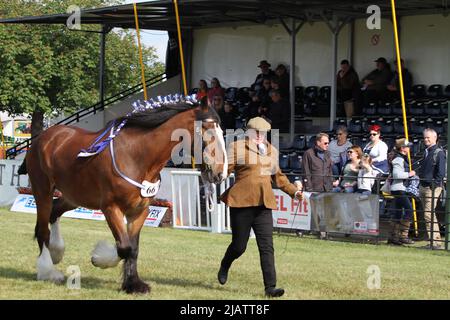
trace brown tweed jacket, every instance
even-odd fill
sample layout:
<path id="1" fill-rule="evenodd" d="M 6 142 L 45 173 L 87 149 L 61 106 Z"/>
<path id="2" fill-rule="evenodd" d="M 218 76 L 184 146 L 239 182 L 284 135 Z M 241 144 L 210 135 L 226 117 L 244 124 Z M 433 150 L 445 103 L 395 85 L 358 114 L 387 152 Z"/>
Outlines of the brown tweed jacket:
<path id="1" fill-rule="evenodd" d="M 282 173 L 278 165 L 278 151 L 270 143 L 266 142 L 267 151 L 265 155 L 259 153 L 257 145 L 247 139 L 232 142 L 228 149 L 229 173 L 234 171 L 235 175 L 235 184 L 224 192 L 221 196 L 222 201 L 231 207 L 243 207 L 260 206 L 264 205 L 266 208 L 273 209 L 277 208 L 276 200 L 272 188 L 272 181 L 282 190 L 294 198 L 297 187 L 289 181 L 287 177 Z"/>

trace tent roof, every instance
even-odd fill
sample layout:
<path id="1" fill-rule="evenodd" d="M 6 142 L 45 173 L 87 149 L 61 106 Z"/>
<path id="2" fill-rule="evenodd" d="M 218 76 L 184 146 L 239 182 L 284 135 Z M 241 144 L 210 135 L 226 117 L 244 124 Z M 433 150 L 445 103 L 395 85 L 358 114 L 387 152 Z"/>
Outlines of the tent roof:
<path id="1" fill-rule="evenodd" d="M 366 10 L 369 5 L 375 4 L 381 7 L 382 17 L 391 17 L 390 2 L 377 0 L 308 0 L 304 1 L 292 0 L 229 0 L 225 1 L 209 0 L 179 0 L 179 9 L 183 28 L 195 28 L 211 26 L 218 26 L 233 22 L 262 24 L 268 21 L 281 18 L 294 18 L 310 21 L 321 21 L 325 17 L 330 20 L 333 13 L 342 18 L 357 18 L 368 17 Z M 137 4 L 141 28 L 159 30 L 176 30 L 173 0 L 157 0 Z M 81 24 L 97 24 L 125 28 L 134 28 L 134 13 L 132 4 L 81 10 Z M 449 13 L 448 0 L 396 0 L 397 16 L 441 13 L 445 14 Z M 0 19 L 0 23 L 41 24 L 66 24 L 70 14 L 65 13 L 49 15 L 20 17 L 4 19 Z"/>

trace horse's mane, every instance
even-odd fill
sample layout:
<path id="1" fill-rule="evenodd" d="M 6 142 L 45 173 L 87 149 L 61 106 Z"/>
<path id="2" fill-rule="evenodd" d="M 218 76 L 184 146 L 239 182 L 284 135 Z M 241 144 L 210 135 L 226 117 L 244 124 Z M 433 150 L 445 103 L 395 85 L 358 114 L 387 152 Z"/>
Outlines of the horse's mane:
<path id="1" fill-rule="evenodd" d="M 126 119 L 127 121 L 125 127 L 140 127 L 149 129 L 157 127 L 171 118 L 177 114 L 186 111 L 196 107 L 192 105 L 187 103 L 180 103 L 178 104 L 170 104 L 164 105 L 160 107 L 139 112 L 133 113 L 127 116 L 120 117 L 115 120 L 117 124 L 121 122 Z"/>
<path id="2" fill-rule="evenodd" d="M 126 120 L 125 127 L 138 127 L 148 129 L 156 128 L 157 127 L 171 118 L 180 113 L 196 108 L 200 104 L 195 104 L 183 102 L 171 103 L 161 105 L 155 108 L 132 113 L 115 119 L 108 122 L 107 127 L 109 127 L 112 122 L 115 121 L 116 125 Z M 208 106 L 208 111 L 200 114 L 199 120 L 203 120 L 207 118 L 214 119 L 219 125 L 221 121 L 220 117 L 214 108 Z M 206 103 L 206 100 L 200 103 Z"/>

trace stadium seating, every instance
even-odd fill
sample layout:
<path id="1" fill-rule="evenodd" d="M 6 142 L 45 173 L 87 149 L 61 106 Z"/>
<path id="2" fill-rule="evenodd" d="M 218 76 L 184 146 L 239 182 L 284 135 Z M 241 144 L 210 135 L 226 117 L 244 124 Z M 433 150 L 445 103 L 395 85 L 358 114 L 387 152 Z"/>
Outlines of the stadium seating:
<path id="1" fill-rule="evenodd" d="M 377 113 L 380 115 L 383 115 L 388 116 L 392 114 L 392 103 L 390 102 L 381 102 L 377 109 Z"/>
<path id="2" fill-rule="evenodd" d="M 281 153 L 279 155 L 279 166 L 281 170 L 287 170 L 289 167 L 289 156 L 287 154 Z"/>
<path id="3" fill-rule="evenodd" d="M 428 101 L 424 103 L 425 109 L 425 114 L 431 116 L 437 116 L 441 114 L 441 102 L 435 101 Z"/>
<path id="4" fill-rule="evenodd" d="M 377 104 L 374 102 L 372 102 L 368 104 L 369 105 L 363 107 L 363 113 L 366 115 L 376 115 L 377 113 Z"/>
<path id="5" fill-rule="evenodd" d="M 298 150 L 302 150 L 306 149 L 307 145 L 306 136 L 302 135 L 298 135 L 294 137 L 293 145 L 292 146 L 293 148 Z"/>
<path id="6" fill-rule="evenodd" d="M 426 98 L 427 94 L 426 86 L 422 84 L 416 84 L 418 85 L 413 85 L 411 93 L 411 97 L 415 99 L 422 99 Z"/>
<path id="7" fill-rule="evenodd" d="M 348 127 L 348 131 L 351 133 L 363 133 L 362 124 L 361 120 L 357 119 L 352 119 L 349 123 Z"/>
<path id="8" fill-rule="evenodd" d="M 231 101 L 235 102 L 237 100 L 238 88 L 234 87 L 230 87 L 225 90 L 225 100 Z"/>
<path id="9" fill-rule="evenodd" d="M 443 96 L 443 85 L 439 84 L 433 84 L 428 88 L 427 93 L 428 97 L 433 98 L 442 98 Z"/>
<path id="10" fill-rule="evenodd" d="M 289 155 L 289 168 L 295 172 L 300 172 L 301 170 L 302 158 L 303 157 L 296 153 L 291 153 L 293 154 Z"/>

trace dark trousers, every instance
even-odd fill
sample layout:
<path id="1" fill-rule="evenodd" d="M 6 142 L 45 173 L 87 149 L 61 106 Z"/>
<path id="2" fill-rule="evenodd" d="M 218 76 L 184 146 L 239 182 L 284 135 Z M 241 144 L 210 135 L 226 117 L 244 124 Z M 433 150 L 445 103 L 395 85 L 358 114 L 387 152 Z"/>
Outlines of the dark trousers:
<path id="1" fill-rule="evenodd" d="M 274 259 L 273 236 L 273 231 L 272 210 L 268 209 L 263 206 L 258 207 L 230 208 L 230 216 L 232 232 L 232 241 L 227 250 L 221 264 L 223 268 L 229 269 L 232 263 L 245 252 L 252 227 L 254 231 L 260 255 L 260 260 L 265 288 L 276 287 L 276 275 Z"/>
<path id="2" fill-rule="evenodd" d="M 410 220 L 412 217 L 413 209 L 412 204 L 410 198 L 405 191 L 392 191 L 391 193 L 394 197 L 395 211 L 393 215 L 394 218 L 400 220 Z"/>

